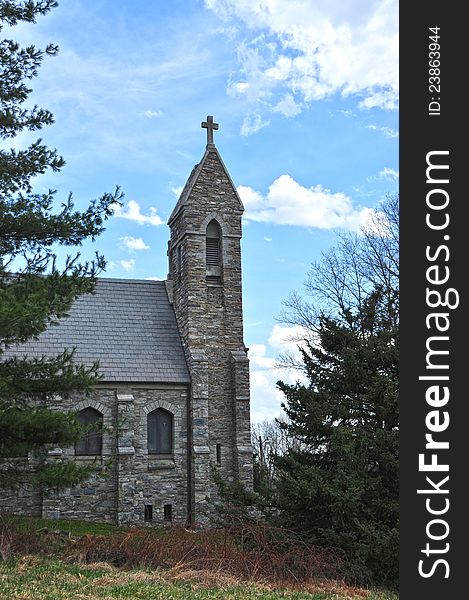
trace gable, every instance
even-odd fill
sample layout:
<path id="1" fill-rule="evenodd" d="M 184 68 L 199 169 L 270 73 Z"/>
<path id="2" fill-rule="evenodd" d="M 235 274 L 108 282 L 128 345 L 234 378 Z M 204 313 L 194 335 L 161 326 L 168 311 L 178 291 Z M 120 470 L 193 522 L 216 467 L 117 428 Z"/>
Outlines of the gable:
<path id="1" fill-rule="evenodd" d="M 216 147 L 211 144 L 206 150 L 200 163 L 195 165 L 182 191 L 177 203 L 168 220 L 169 226 L 183 208 L 188 205 L 193 191 L 198 184 L 200 179 L 204 179 L 202 187 L 209 185 L 212 189 L 216 190 L 218 186 L 220 177 L 225 178 L 229 184 L 236 208 L 242 212 L 244 211 L 244 207 L 237 191 Z"/>

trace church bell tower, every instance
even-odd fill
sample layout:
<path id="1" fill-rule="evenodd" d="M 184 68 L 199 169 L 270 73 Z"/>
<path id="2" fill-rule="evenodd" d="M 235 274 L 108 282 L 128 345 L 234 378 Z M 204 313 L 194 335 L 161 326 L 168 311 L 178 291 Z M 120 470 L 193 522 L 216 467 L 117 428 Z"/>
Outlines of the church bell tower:
<path id="1" fill-rule="evenodd" d="M 170 227 L 168 292 L 173 304 L 192 381 L 188 410 L 188 446 L 190 493 L 189 517 L 195 523 L 204 521 L 207 507 L 206 498 L 215 492 L 211 468 L 218 469 L 224 481 L 239 480 L 250 488 L 252 484 L 252 451 L 250 437 L 250 421 L 249 364 L 243 338 L 241 263 L 242 214 L 244 209 L 239 196 L 213 140 L 213 132 L 219 127 L 209 115 L 201 125 L 207 132 L 207 146 L 200 163 L 195 166 L 168 221 Z"/>

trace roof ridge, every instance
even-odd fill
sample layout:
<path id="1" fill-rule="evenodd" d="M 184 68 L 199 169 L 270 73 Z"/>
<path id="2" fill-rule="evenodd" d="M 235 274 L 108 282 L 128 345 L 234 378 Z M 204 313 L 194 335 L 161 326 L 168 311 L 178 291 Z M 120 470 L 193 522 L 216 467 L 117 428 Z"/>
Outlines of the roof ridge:
<path id="1" fill-rule="evenodd" d="M 151 285 L 156 284 L 165 284 L 165 280 L 142 279 L 122 278 L 97 277 L 96 279 L 97 283 L 101 282 L 112 283 L 140 284 L 142 283 Z"/>

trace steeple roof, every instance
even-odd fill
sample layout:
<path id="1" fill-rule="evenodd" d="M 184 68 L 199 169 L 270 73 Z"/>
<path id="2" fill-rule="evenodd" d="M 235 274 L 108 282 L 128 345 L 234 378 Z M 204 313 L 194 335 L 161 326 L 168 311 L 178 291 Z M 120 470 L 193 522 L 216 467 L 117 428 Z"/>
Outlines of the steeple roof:
<path id="1" fill-rule="evenodd" d="M 169 226 L 179 212 L 187 205 L 193 189 L 196 184 L 199 177 L 204 169 L 207 169 L 206 164 L 209 155 L 216 160 L 229 181 L 233 190 L 235 197 L 239 204 L 239 209 L 244 212 L 244 208 L 240 197 L 225 165 L 213 141 L 213 133 L 212 129 L 218 129 L 218 124 L 213 123 L 213 117 L 207 116 L 207 123 L 202 123 L 202 127 L 207 128 L 207 143 L 205 152 L 200 162 L 194 166 L 191 173 L 171 214 L 168 220 Z"/>

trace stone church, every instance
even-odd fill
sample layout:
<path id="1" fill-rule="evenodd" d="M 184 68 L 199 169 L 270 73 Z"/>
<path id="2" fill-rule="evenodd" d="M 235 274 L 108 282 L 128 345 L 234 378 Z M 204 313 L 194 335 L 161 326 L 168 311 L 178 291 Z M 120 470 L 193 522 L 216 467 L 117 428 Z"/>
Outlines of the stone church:
<path id="1" fill-rule="evenodd" d="M 68 317 L 42 334 L 38 339 L 9 350 L 5 355 L 52 356 L 76 346 L 76 361 L 88 365 L 99 360 L 102 379 L 91 395 L 75 394 L 70 400 L 52 399 L 52 407 L 77 410 L 80 423 L 98 423 L 98 428 L 71 448 L 52 448 L 49 452 L 49 461 L 71 458 L 84 462 L 93 461 L 98 465 L 96 474 L 79 486 L 57 492 L 22 489 L 14 494 L 0 491 L 0 510 L 41 515 L 48 518 L 75 518 L 129 525 L 177 523 L 204 523 L 211 506 L 207 499 L 216 495 L 211 469 L 218 469 L 225 481 L 239 479 L 249 487 L 252 483 L 252 450 L 250 440 L 250 419 L 249 364 L 243 338 L 243 327 L 240 242 L 243 207 L 236 189 L 213 141 L 213 130 L 219 127 L 210 115 L 202 125 L 207 131 L 207 146 L 200 163 L 194 167 L 168 221 L 171 236 L 168 245 L 169 273 L 166 281 L 155 281 L 99 278 L 95 294 L 80 297 L 73 306 Z"/>

